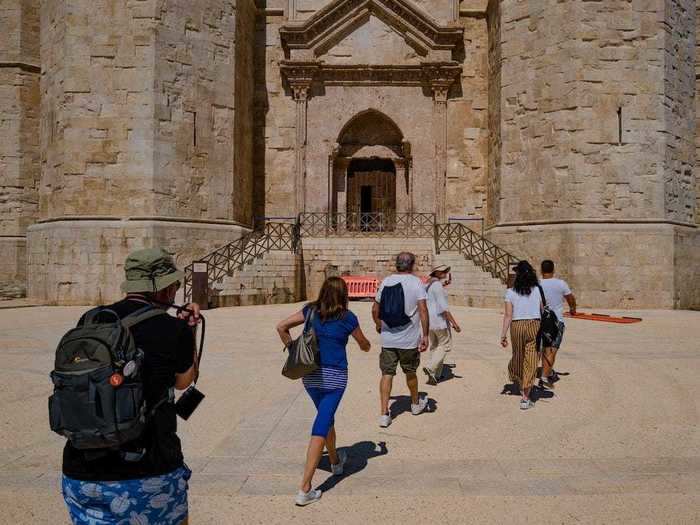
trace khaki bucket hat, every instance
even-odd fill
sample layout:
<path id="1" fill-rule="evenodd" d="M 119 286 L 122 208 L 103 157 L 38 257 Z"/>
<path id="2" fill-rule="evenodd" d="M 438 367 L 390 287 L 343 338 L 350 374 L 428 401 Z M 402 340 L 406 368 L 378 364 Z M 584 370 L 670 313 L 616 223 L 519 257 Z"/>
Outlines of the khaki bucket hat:
<path id="1" fill-rule="evenodd" d="M 439 265 L 441 266 L 434 267 L 431 271 L 429 275 L 433 277 L 435 273 L 440 272 L 449 273 L 451 269 L 451 267 L 446 265 Z"/>
<path id="2" fill-rule="evenodd" d="M 125 280 L 120 288 L 126 293 L 149 292 L 156 292 L 164 289 L 176 282 L 184 280 L 184 272 L 176 268 L 171 254 L 161 248 L 149 248 L 132 252 L 126 259 L 124 267 L 125 273 Z"/>

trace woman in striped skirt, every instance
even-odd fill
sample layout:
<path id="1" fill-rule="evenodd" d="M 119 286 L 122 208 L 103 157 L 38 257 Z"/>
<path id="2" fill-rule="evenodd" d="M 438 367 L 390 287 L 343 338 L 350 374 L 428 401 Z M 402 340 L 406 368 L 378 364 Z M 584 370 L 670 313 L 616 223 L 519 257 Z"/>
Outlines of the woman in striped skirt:
<path id="1" fill-rule="evenodd" d="M 348 366 L 346 352 L 346 345 L 351 334 L 364 352 L 370 351 L 370 344 L 361 330 L 357 317 L 348 308 L 348 291 L 344 280 L 338 277 L 329 277 L 323 284 L 317 301 L 307 305 L 300 311 L 279 323 L 277 330 L 284 344 L 288 345 L 292 339 L 289 329 L 304 324 L 308 315 L 317 338 L 319 350 L 319 368 L 303 378 L 303 385 L 318 411 L 313 425 L 302 482 L 295 501 L 297 505 L 304 506 L 314 502 L 321 498 L 321 491 L 312 489 L 312 479 L 325 447 L 327 449 L 333 475 L 341 475 L 347 458 L 345 452 L 336 450 L 336 436 L 334 424 L 334 416 L 346 388 L 348 376 Z"/>
<path id="2" fill-rule="evenodd" d="M 530 392 L 535 379 L 538 361 L 537 346 L 537 335 L 539 331 L 542 307 L 541 296 L 538 289 L 538 279 L 533 267 L 526 261 L 520 261 L 515 268 L 515 278 L 513 286 L 506 291 L 505 298 L 505 307 L 501 337 L 501 347 L 506 348 L 508 344 L 507 333 L 510 328 L 512 347 L 512 356 L 508 368 L 510 381 L 519 386 L 521 395 L 520 408 L 526 410 L 534 406 L 530 397 Z"/>

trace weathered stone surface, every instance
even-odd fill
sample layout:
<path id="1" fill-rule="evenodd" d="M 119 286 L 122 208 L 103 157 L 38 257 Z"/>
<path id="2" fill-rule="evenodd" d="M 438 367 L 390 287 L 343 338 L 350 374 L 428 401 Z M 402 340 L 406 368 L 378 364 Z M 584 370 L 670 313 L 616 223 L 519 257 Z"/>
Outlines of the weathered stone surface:
<path id="1" fill-rule="evenodd" d="M 37 189 L 40 176 L 39 149 L 39 17 L 38 2 L 26 0 L 5 0 L 0 5 L 0 105 L 0 299 L 23 296 L 26 282 L 26 228 L 36 220 L 38 208 Z"/>

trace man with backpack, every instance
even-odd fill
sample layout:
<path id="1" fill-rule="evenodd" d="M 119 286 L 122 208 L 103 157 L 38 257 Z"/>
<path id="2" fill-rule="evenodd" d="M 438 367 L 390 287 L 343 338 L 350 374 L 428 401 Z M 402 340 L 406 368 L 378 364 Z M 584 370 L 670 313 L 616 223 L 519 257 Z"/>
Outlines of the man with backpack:
<path id="1" fill-rule="evenodd" d="M 185 465 L 177 430 L 174 390 L 186 389 L 196 378 L 197 370 L 194 328 L 199 321 L 199 307 L 193 303 L 175 317 L 166 314 L 185 275 L 176 268 L 171 256 L 163 248 L 138 250 L 128 256 L 125 263 L 124 299 L 108 306 L 96 308 L 83 315 L 76 328 L 68 332 L 59 344 L 56 355 L 56 367 L 52 373 L 54 392 L 49 401 L 51 429 L 69 438 L 64 448 L 62 490 L 73 524 L 94 523 L 188 523 L 187 489 L 191 472 Z"/>
<path id="2" fill-rule="evenodd" d="M 403 252 L 396 256 L 396 272 L 383 280 L 378 289 L 371 313 L 377 330 L 381 335 L 382 349 L 380 355 L 380 368 L 382 375 L 380 383 L 380 401 L 381 411 L 379 423 L 381 427 L 388 427 L 392 421 L 388 406 L 397 365 L 401 364 L 411 396 L 411 413 L 417 416 L 427 408 L 428 398 L 419 396 L 416 372 L 420 364 L 420 352 L 424 352 L 428 346 L 429 320 L 426 302 L 427 298 L 425 287 L 419 278 L 413 274 L 415 265 L 415 254 Z"/>
<path id="3" fill-rule="evenodd" d="M 541 276 L 540 285 L 549 308 L 556 316 L 558 329 L 556 337 L 550 342 L 543 344 L 542 359 L 542 367 L 539 385 L 541 387 L 553 388 L 558 378 L 553 368 L 557 352 L 561 345 L 565 328 L 564 313 L 564 300 L 568 303 L 570 314 L 576 314 L 576 300 L 567 283 L 563 280 L 554 277 L 555 266 L 552 260 L 544 260 L 541 264 Z"/>

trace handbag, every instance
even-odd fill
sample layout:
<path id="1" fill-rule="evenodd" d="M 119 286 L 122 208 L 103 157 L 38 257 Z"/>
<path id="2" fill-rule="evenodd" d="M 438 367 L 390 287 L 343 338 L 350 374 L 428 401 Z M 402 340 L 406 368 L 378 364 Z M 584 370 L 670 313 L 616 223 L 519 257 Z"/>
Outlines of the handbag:
<path id="1" fill-rule="evenodd" d="M 287 359 L 282 370 L 282 375 L 293 380 L 301 378 L 318 369 L 318 357 L 319 351 L 317 338 L 312 323 L 314 315 L 314 309 L 309 307 L 309 311 L 306 316 L 302 333 L 285 348 L 288 354 Z"/>
<path id="2" fill-rule="evenodd" d="M 558 319 L 555 313 L 548 306 L 542 287 L 538 284 L 537 286 L 542 299 L 543 307 L 539 331 L 537 337 L 537 348 L 539 352 L 544 347 L 551 347 L 553 342 L 555 341 L 559 333 Z"/>

